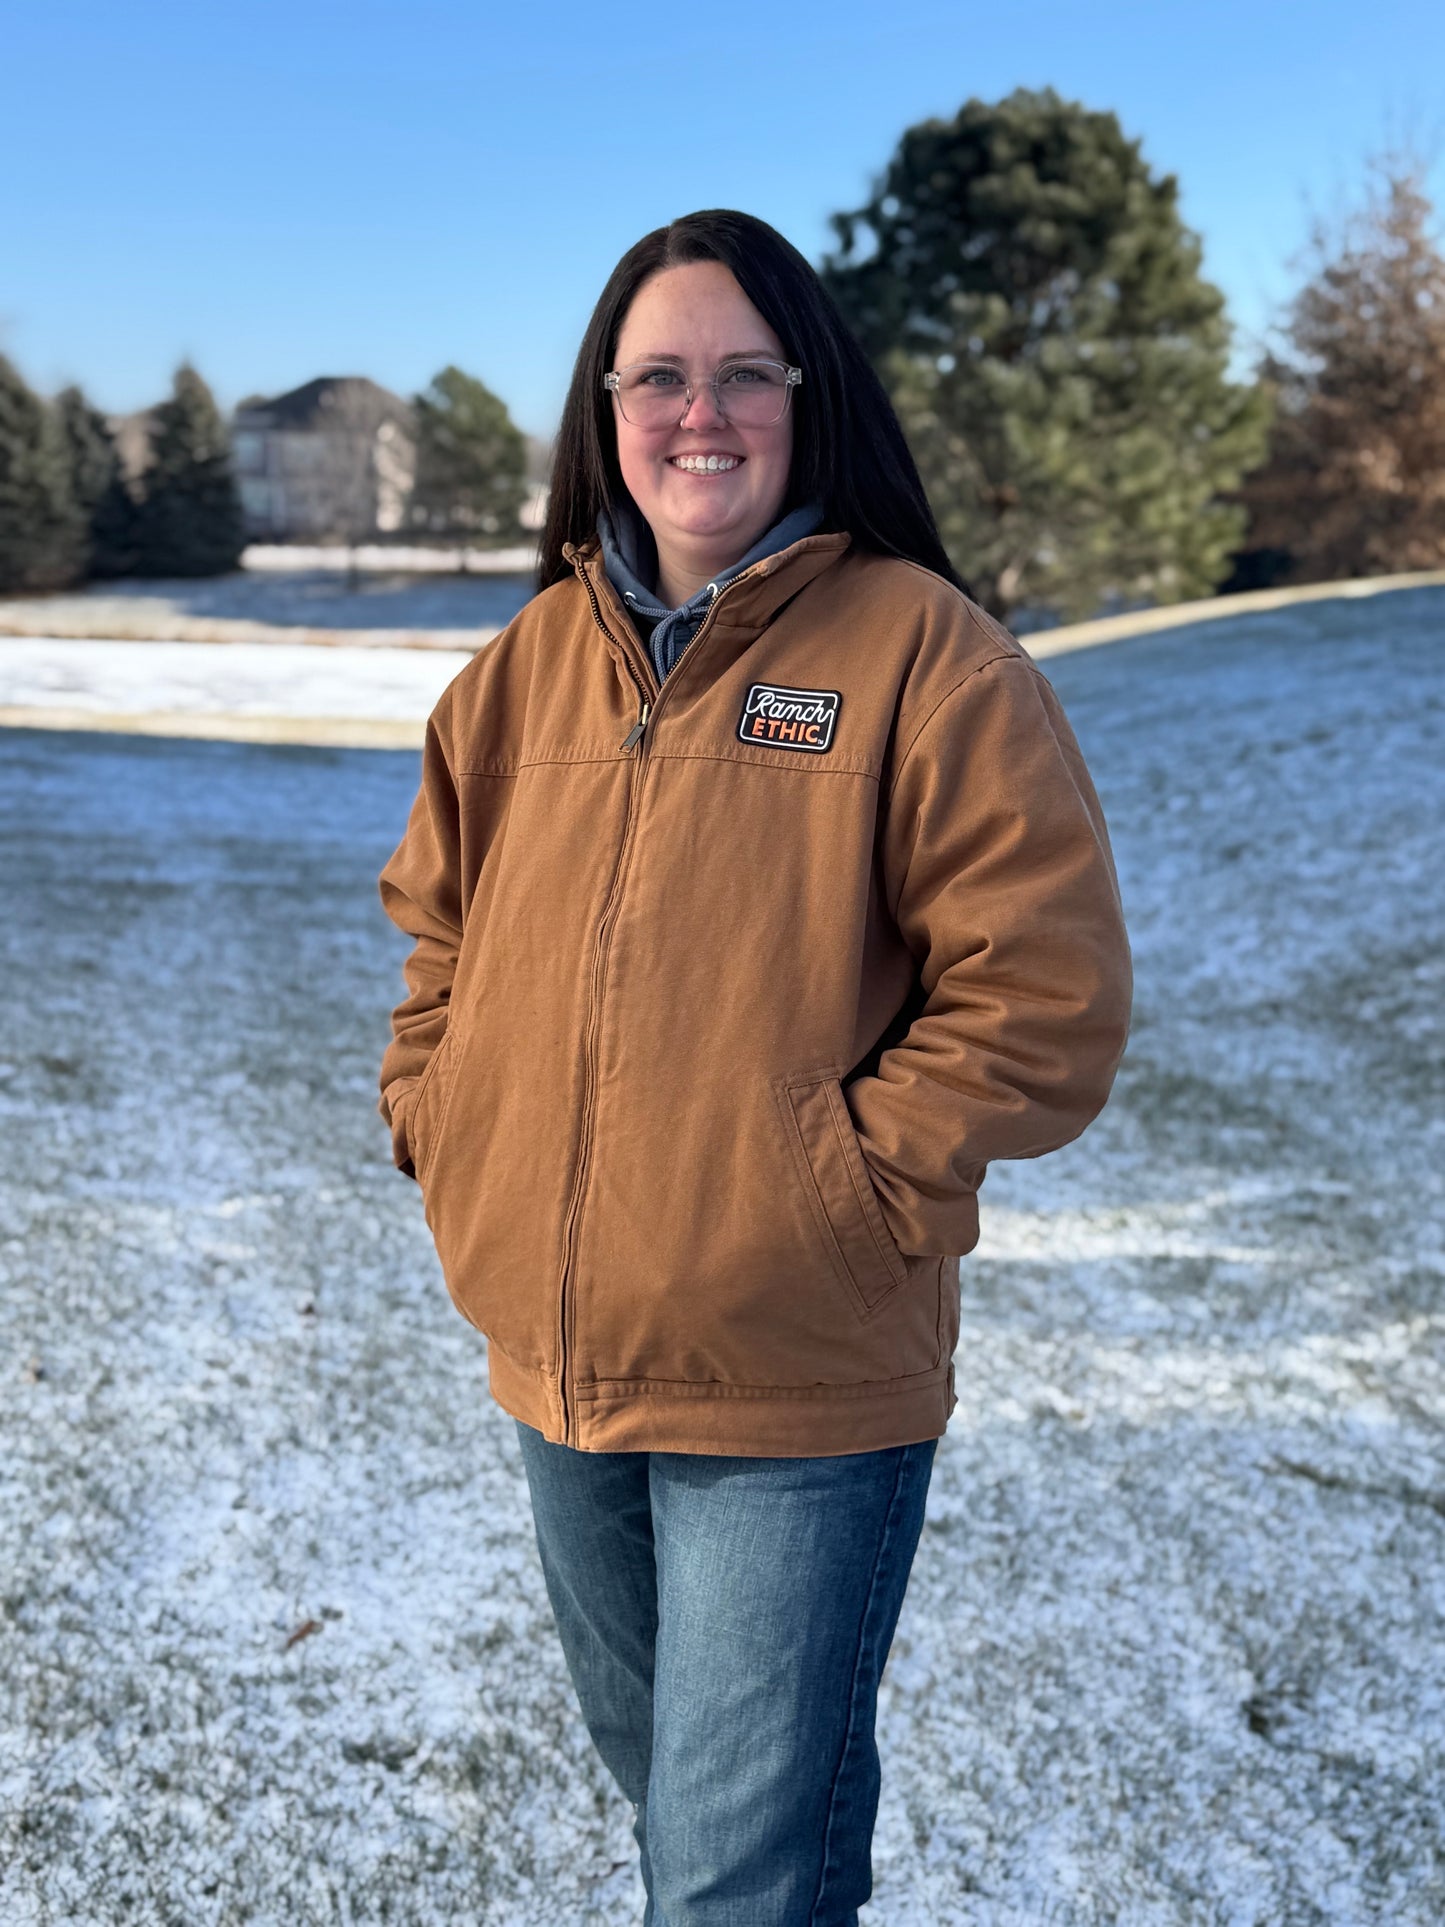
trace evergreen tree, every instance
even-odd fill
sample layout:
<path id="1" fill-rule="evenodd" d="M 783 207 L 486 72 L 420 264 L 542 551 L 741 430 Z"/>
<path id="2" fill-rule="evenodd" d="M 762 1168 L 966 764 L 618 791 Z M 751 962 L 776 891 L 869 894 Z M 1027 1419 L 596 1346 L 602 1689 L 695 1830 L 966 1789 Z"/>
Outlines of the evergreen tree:
<path id="1" fill-rule="evenodd" d="M 114 438 L 104 416 L 89 404 L 79 386 L 71 385 L 57 395 L 55 406 L 68 457 L 72 492 L 86 521 L 88 536 L 87 575 L 108 579 L 129 573 L 135 563 L 136 505 L 127 485 Z"/>
<path id="2" fill-rule="evenodd" d="M 513 423 L 506 405 L 479 380 L 450 365 L 436 375 L 427 390 L 413 398 L 417 437 L 416 474 L 409 505 L 414 526 L 433 532 L 515 535 L 519 530 L 518 516 L 526 498 L 526 440 Z"/>
<path id="3" fill-rule="evenodd" d="M 1264 555 L 1277 557 L 1276 580 L 1303 582 L 1445 567 L 1445 257 L 1430 232 L 1433 207 L 1423 191 L 1424 163 L 1415 156 L 1373 158 L 1363 203 L 1333 227 L 1316 220 L 1307 253 L 1313 271 L 1288 308 L 1283 351 L 1265 353 L 1259 371 L 1279 402 L 1267 460 L 1238 491 L 1250 514 L 1248 548 L 1239 559 L 1243 581 Z"/>
<path id="4" fill-rule="evenodd" d="M 1225 379 L 1230 335 L 1220 292 L 1200 276 L 1200 244 L 1179 220 L 1175 177 L 1155 179 L 1112 113 L 1092 112 L 1047 90 L 1018 89 L 996 105 L 970 99 L 950 122 L 930 120 L 908 128 L 867 206 L 832 218 L 841 247 L 824 261 L 822 276 L 881 373 L 908 435 L 950 556 L 986 607 L 1003 620 L 1022 601 L 1075 620 L 1096 612 L 1105 595 L 1167 602 L 1208 593 L 1225 573 L 1242 529 L 1243 511 L 1218 499 L 1263 452 L 1268 397 Z"/>
<path id="5" fill-rule="evenodd" d="M 0 592 L 55 589 L 76 581 L 83 571 L 85 554 L 84 519 L 71 491 L 68 459 L 58 418 L 29 388 L 11 362 L 0 355 Z"/>
<path id="6" fill-rule="evenodd" d="M 157 422 L 142 483 L 143 494 L 137 521 L 137 570 L 143 575 L 192 577 L 222 574 L 237 566 L 245 542 L 241 505 L 234 477 L 226 429 L 208 386 L 188 363 L 176 371 L 171 398 L 156 409 Z"/>

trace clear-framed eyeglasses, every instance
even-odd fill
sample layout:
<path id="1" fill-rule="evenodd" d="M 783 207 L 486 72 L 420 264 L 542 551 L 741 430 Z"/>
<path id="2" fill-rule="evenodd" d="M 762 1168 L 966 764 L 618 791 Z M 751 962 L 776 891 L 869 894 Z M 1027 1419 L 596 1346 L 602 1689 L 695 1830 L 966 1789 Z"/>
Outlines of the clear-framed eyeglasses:
<path id="1" fill-rule="evenodd" d="M 802 382 L 802 369 L 769 359 L 748 357 L 725 361 L 708 378 L 718 414 L 738 427 L 765 427 L 778 421 L 787 409 L 793 389 Z M 604 374 L 604 386 L 615 395 L 624 418 L 632 425 L 653 430 L 675 426 L 684 418 L 701 383 L 694 383 L 675 364 L 643 361 Z"/>

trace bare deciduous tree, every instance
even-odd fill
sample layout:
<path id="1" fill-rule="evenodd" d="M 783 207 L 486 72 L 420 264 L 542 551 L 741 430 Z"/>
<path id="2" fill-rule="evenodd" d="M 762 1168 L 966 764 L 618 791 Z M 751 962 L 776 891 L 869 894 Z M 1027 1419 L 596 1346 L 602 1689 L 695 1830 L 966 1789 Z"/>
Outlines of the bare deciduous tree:
<path id="1" fill-rule="evenodd" d="M 1258 374 L 1275 393 L 1277 408 L 1268 459 L 1238 491 L 1250 512 L 1249 549 L 1274 551 L 1283 559 L 1274 579 L 1301 582 L 1445 567 L 1445 257 L 1431 231 L 1433 207 L 1425 191 L 1426 167 L 1418 153 L 1404 148 L 1371 159 L 1364 202 L 1331 224 L 1316 218 L 1307 252 L 1308 278 L 1289 306 L 1281 348 L 1264 353 Z"/>

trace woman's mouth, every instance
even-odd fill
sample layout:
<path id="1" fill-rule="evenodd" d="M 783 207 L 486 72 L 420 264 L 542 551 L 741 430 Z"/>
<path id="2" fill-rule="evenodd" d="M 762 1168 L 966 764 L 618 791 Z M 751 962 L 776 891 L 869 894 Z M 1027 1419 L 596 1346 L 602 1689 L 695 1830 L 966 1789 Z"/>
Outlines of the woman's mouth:
<path id="1" fill-rule="evenodd" d="M 704 456 L 682 455 L 667 458 L 670 465 L 692 474 L 709 474 L 725 472 L 737 467 L 743 458 L 733 455 L 708 455 Z"/>

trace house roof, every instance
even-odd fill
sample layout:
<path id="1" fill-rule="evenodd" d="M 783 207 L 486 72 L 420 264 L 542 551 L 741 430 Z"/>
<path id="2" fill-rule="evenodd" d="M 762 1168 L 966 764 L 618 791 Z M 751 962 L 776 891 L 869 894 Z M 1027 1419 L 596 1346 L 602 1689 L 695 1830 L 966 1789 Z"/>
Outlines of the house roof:
<path id="1" fill-rule="evenodd" d="M 406 401 L 365 376 L 319 377 L 273 398 L 251 398 L 235 410 L 234 425 L 258 428 L 307 430 L 329 426 L 373 427 L 388 419 L 411 425 L 411 408 Z"/>
<path id="2" fill-rule="evenodd" d="M 107 424 L 115 440 L 122 471 L 128 479 L 135 480 L 142 474 L 149 460 L 151 445 L 159 422 L 159 404 L 124 416 L 107 416 Z"/>

